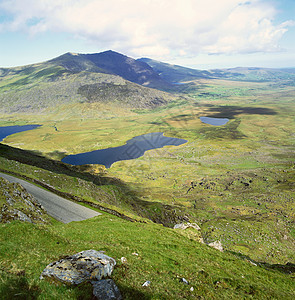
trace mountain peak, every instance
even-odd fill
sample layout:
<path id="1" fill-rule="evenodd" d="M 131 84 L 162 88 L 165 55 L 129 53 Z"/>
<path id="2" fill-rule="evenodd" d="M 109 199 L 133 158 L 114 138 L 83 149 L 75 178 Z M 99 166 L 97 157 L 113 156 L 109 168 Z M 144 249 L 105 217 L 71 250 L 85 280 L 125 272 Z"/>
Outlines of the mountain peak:
<path id="1" fill-rule="evenodd" d="M 81 54 L 80 56 L 94 64 L 95 66 L 100 68 L 106 71 L 120 76 L 127 80 L 143 85 L 153 87 L 160 87 L 168 84 L 155 72 L 151 66 L 144 62 L 138 61 L 132 58 L 112 50 L 108 50 L 100 53 L 86 54 Z"/>

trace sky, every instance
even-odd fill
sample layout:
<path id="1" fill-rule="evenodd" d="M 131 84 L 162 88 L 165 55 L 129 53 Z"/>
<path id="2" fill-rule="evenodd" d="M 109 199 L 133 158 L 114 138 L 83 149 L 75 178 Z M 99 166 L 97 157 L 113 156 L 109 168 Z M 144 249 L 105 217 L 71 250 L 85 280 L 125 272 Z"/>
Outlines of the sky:
<path id="1" fill-rule="evenodd" d="M 81 53 L 96 53 L 108 50 L 113 50 L 134 58 L 146 57 L 165 62 L 198 69 L 230 68 L 239 66 L 250 67 L 295 67 L 295 0 L 121 0 L 0 0 L 0 67 L 10 67 L 30 64 L 48 60 L 68 52 Z"/>

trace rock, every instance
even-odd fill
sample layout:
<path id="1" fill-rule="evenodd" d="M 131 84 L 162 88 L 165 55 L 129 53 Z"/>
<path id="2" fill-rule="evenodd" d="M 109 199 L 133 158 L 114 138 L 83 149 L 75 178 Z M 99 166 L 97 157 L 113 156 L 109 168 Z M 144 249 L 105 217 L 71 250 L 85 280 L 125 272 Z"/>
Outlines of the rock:
<path id="1" fill-rule="evenodd" d="M 121 261 L 124 265 L 125 264 L 127 263 L 127 259 L 125 257 L 121 257 Z"/>
<path id="2" fill-rule="evenodd" d="M 150 281 L 145 281 L 147 282 L 144 282 L 142 286 L 145 287 L 149 286 L 151 283 Z"/>
<path id="3" fill-rule="evenodd" d="M 3 199 L 0 204 L 0 223 L 6 223 L 10 222 L 14 220 L 18 220 L 24 222 L 35 223 L 48 223 L 48 218 L 45 211 L 42 207 L 40 203 L 19 184 L 15 183 L 11 183 L 7 180 L 1 177 L 0 178 L 0 199 Z"/>
<path id="4" fill-rule="evenodd" d="M 181 278 L 180 281 L 181 282 L 188 285 L 189 283 L 185 278 Z"/>
<path id="5" fill-rule="evenodd" d="M 95 250 L 86 250 L 52 263 L 47 266 L 43 271 L 40 277 L 41 279 L 45 277 L 52 279 L 57 280 L 63 283 L 77 285 L 85 281 L 92 280 L 99 280 L 106 276 L 110 276 L 116 263 L 115 259 Z"/>
<path id="6" fill-rule="evenodd" d="M 223 247 L 220 241 L 214 241 L 216 242 L 209 243 L 208 246 L 212 247 L 222 252 L 223 252 Z"/>
<path id="7" fill-rule="evenodd" d="M 174 229 L 179 229 L 184 230 L 188 228 L 193 228 L 197 230 L 201 230 L 201 228 L 195 223 L 179 223 L 181 224 L 176 224 L 174 227 Z"/>
<path id="8" fill-rule="evenodd" d="M 93 294 L 97 300 L 121 300 L 122 298 L 121 294 L 118 287 L 116 285 L 112 279 L 105 279 L 103 280 L 97 281 L 93 281 L 91 282 L 93 286 Z"/>
<path id="9" fill-rule="evenodd" d="M 190 291 L 193 292 L 194 290 L 193 286 L 192 288 L 191 286 Z"/>
<path id="10" fill-rule="evenodd" d="M 19 220 L 23 222 L 27 222 L 32 223 L 32 221 L 27 215 L 20 211 L 16 209 L 15 208 L 12 212 L 11 210 L 11 215 L 14 216 L 14 220 Z"/>

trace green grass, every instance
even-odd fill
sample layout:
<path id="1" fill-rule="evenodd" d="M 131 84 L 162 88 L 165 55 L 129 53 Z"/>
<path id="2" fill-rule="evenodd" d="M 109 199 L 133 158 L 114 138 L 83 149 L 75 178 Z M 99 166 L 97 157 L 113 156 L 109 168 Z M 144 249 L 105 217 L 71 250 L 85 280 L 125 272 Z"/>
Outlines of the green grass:
<path id="1" fill-rule="evenodd" d="M 13 154 L 10 158 L 6 147 L 0 153 L 0 165 L 2 169 L 15 172 L 49 184 L 58 191 L 80 197 L 89 202 L 99 204 L 140 220 L 146 217 L 156 222 L 171 226 L 179 222 L 178 217 L 185 217 L 201 226 L 201 233 L 206 242 L 220 240 L 226 250 L 236 255 L 218 253 L 197 242 L 198 237 L 177 235 L 174 231 L 155 224 L 126 223 L 112 216 L 69 225 L 56 224 L 45 230 L 69 242 L 68 247 L 57 244 L 57 249 L 48 251 L 48 257 L 42 257 L 49 262 L 57 257 L 96 246 L 117 258 L 126 256 L 131 265 L 119 266 L 114 276 L 127 298 L 178 299 L 201 296 L 208 298 L 292 298 L 291 279 L 274 270 L 268 271 L 236 259 L 235 256 L 245 256 L 257 262 L 284 265 L 289 262 L 294 262 L 294 227 L 295 171 L 294 164 L 295 124 L 294 90 L 292 86 L 263 83 L 246 83 L 212 80 L 203 80 L 191 84 L 185 92 L 185 97 L 155 109 L 133 109 L 123 106 L 100 103 L 74 103 L 55 106 L 42 114 L 2 114 L 1 125 L 36 123 L 44 125 L 38 129 L 7 137 L 3 143 L 29 151 L 22 154 L 12 149 Z M 167 147 L 146 152 L 144 156 L 135 160 L 117 162 L 108 170 L 100 166 L 90 166 L 74 168 L 62 166 L 47 159 L 61 160 L 64 155 L 123 145 L 130 138 L 149 132 L 163 132 L 168 136 L 187 139 L 189 143 L 176 147 Z M 34 291 L 46 290 L 52 288 L 38 281 L 38 274 L 19 279 L 18 275 L 8 273 L 8 280 L 16 281 Z M 201 123 L 199 116 L 226 117 L 231 119 L 225 126 L 215 127 Z M 55 288 L 56 297 L 78 298 L 79 289 Z M 178 284 L 177 276 L 182 276 L 192 282 L 194 293 L 190 292 L 187 286 Z M 153 285 L 145 290 L 140 285 L 151 278 Z M 144 258 L 138 260 L 129 253 L 135 252 L 144 253 Z M 102 185 L 92 183 L 99 178 L 110 180 Z M 16 263 L 19 254 L 17 250 L 8 262 Z M 42 154 L 47 158 L 30 157 L 29 153 Z M 100 225 L 111 233 L 109 237 L 99 229 Z M 87 230 L 87 225 L 95 231 L 100 240 Z M 42 268 L 39 261 L 38 272 L 31 270 L 32 274 L 37 274 Z M 126 280 L 121 278 L 124 270 L 128 274 Z M 158 243 L 154 235 L 164 239 Z M 238 270 L 247 270 L 247 277 Z M 28 268 L 20 263 L 19 270 Z M 138 274 L 147 276 L 142 281 Z M 25 225 L 10 224 L 17 228 Z M 115 178 L 119 178 L 121 183 L 117 184 Z M 75 231 L 80 232 L 80 236 L 75 236 Z M 9 240 L 3 247 L 11 245 Z M 44 249 L 52 246 L 44 244 Z M 7 263 L 5 273 L 10 268 Z M 184 267 L 186 260 L 191 262 Z M 32 232 L 39 232 L 35 227 Z M 205 272 L 197 273 L 204 268 Z"/>
<path id="2" fill-rule="evenodd" d="M 2 279 L 0 284 L 2 298 L 13 297 L 17 294 L 31 296 L 37 296 L 41 299 L 76 299 L 79 295 L 86 299 L 91 299 L 91 286 L 75 287 L 56 286 L 39 279 L 40 274 L 47 264 L 62 257 L 87 249 L 103 250 L 107 254 L 115 258 L 117 263 L 112 277 L 122 292 L 124 299 L 136 299 L 140 297 L 144 299 L 194 299 L 201 296 L 207 299 L 223 299 L 244 298 L 265 299 L 274 298 L 293 299 L 295 286 L 289 275 L 273 270 L 266 270 L 262 267 L 253 265 L 229 253 L 223 253 L 185 237 L 174 230 L 159 225 L 151 224 L 132 223 L 104 213 L 103 215 L 83 222 L 74 222 L 66 225 L 58 224 L 47 226 L 36 226 L 29 224 L 17 222 L 1 225 L 1 267 Z M 150 280 L 151 284 L 147 289 L 141 286 L 146 280 Z M 189 286 L 179 282 L 182 277 L 188 280 Z M 119 259 L 123 256 L 127 258 L 127 264 L 122 264 Z M 132 255 L 135 251 L 139 256 Z M 192 286 L 194 291 L 189 291 Z"/>

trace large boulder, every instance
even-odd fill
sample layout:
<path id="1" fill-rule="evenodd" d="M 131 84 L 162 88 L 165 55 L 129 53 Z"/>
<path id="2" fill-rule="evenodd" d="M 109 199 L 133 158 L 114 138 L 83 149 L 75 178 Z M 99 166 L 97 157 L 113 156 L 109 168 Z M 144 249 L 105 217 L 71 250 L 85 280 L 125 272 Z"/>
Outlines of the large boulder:
<path id="1" fill-rule="evenodd" d="M 96 281 L 100 280 L 105 277 L 110 276 L 116 263 L 115 259 L 112 258 L 106 255 L 101 252 L 94 250 L 86 250 L 49 264 L 43 271 L 40 278 L 47 278 L 59 281 L 66 284 L 77 285 L 85 281 Z"/>

